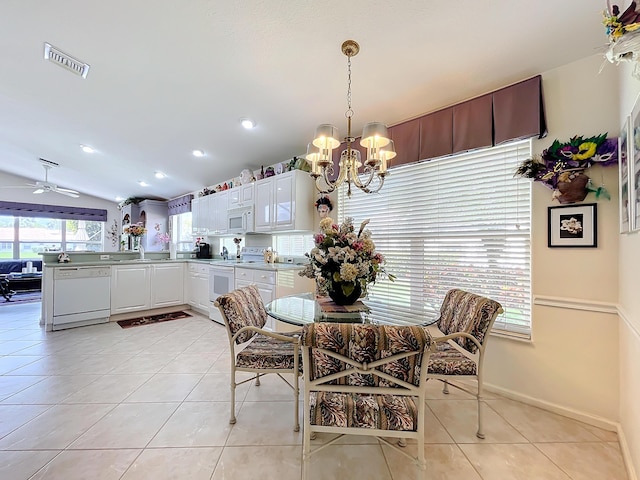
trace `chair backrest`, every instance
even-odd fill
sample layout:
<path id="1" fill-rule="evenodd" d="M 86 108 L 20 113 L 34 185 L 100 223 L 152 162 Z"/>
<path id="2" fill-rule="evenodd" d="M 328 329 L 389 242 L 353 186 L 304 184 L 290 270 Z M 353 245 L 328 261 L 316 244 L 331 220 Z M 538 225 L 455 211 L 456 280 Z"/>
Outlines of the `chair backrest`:
<path id="1" fill-rule="evenodd" d="M 217 305 L 223 317 L 231 339 L 241 328 L 248 326 L 253 326 L 259 328 L 263 328 L 266 322 L 267 314 L 260 293 L 255 285 L 250 285 L 232 291 L 217 298 Z M 252 331 L 245 331 L 236 337 L 236 343 L 241 344 L 251 339 L 257 333 Z"/>
<path id="2" fill-rule="evenodd" d="M 503 311 L 500 303 L 482 296 L 457 289 L 452 289 L 447 292 L 441 306 L 440 316 L 437 322 L 438 328 L 446 335 L 461 332 L 469 334 L 476 338 L 482 345 L 489 330 L 498 314 Z M 472 353 L 476 353 L 478 347 L 471 339 L 459 337 L 453 340 L 463 348 Z"/>
<path id="3" fill-rule="evenodd" d="M 394 378 L 415 386 L 420 384 L 420 375 L 423 356 L 428 356 L 433 345 L 432 336 L 421 326 L 387 326 L 363 324 L 323 323 L 305 325 L 302 332 L 301 343 L 305 350 L 305 375 L 309 375 L 309 382 L 332 375 L 336 375 L 325 384 L 344 385 L 351 385 L 367 387 L 401 387 L 393 382 Z M 371 365 L 372 369 L 366 369 L 367 373 L 355 373 L 355 365 L 328 353 L 330 352 L 361 364 Z M 395 355 L 402 357 L 395 359 L 388 358 Z"/>

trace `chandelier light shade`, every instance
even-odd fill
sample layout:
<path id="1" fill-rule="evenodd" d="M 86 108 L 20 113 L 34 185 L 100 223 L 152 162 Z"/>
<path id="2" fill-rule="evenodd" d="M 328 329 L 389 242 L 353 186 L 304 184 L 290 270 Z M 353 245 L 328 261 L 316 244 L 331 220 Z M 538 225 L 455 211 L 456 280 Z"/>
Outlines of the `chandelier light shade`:
<path id="1" fill-rule="evenodd" d="M 347 193 L 350 197 L 352 184 L 366 193 L 377 193 L 382 187 L 387 174 L 388 162 L 397 155 L 393 143 L 389 137 L 388 128 L 381 122 L 372 122 L 365 125 L 360 143 L 366 150 L 366 157 L 362 171 L 360 169 L 363 165 L 360 151 L 352 148 L 352 144 L 355 140 L 351 132 L 351 121 L 354 113 L 351 104 L 351 58 L 359 52 L 359 44 L 353 40 L 347 40 L 341 45 L 342 52 L 348 59 L 348 74 L 347 107 L 345 114 L 347 121 L 346 149 L 342 151 L 340 156 L 338 177 L 334 180 L 330 180 L 334 173 L 333 158 L 333 150 L 341 145 L 337 128 L 329 124 L 322 124 L 317 127 L 314 139 L 308 145 L 306 159 L 311 165 L 310 175 L 314 178 L 318 191 L 324 194 L 331 193 L 343 183 L 347 181 Z"/>

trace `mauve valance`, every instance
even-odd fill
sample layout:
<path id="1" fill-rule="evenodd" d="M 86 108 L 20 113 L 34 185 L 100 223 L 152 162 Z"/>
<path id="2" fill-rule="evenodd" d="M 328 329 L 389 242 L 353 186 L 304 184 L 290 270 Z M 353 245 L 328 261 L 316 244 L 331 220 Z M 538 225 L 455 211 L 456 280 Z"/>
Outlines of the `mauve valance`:
<path id="1" fill-rule="evenodd" d="M 21 217 L 33 217 L 63 219 L 96 221 L 107 222 L 107 210 L 103 209 L 96 209 L 80 207 L 50 205 L 0 201 L 0 215 L 9 215 Z"/>
<path id="2" fill-rule="evenodd" d="M 174 215 L 191 212 L 191 201 L 193 198 L 193 194 L 189 194 L 168 201 L 168 215 Z"/>

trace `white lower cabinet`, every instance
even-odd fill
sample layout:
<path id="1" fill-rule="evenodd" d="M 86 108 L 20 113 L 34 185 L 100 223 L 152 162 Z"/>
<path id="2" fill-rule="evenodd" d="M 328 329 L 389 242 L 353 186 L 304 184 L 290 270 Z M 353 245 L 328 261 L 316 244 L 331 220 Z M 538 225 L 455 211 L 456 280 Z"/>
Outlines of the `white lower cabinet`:
<path id="1" fill-rule="evenodd" d="M 194 263 L 187 264 L 186 279 L 186 302 L 194 309 L 208 316 L 209 304 L 209 265 L 198 264 Z"/>
<path id="2" fill-rule="evenodd" d="M 141 265 L 133 264 L 112 266 L 111 279 L 111 315 L 184 304 L 183 275 L 183 263 L 168 263 L 166 264 Z"/>
<path id="3" fill-rule="evenodd" d="M 150 265 L 117 265 L 112 267 L 111 282 L 111 315 L 139 311 L 147 310 L 151 308 L 151 272 Z"/>
<path id="4" fill-rule="evenodd" d="M 183 275 L 184 267 L 183 263 L 163 263 L 151 265 L 151 308 L 157 308 L 169 306 L 180 305 L 184 303 L 184 288 Z"/>

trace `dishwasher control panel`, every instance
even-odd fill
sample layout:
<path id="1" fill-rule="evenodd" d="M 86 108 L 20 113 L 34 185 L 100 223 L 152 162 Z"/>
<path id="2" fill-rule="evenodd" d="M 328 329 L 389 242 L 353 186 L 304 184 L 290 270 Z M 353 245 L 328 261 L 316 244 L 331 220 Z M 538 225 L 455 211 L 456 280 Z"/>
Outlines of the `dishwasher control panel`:
<path id="1" fill-rule="evenodd" d="M 111 277 L 111 271 L 110 267 L 60 267 L 55 270 L 54 279 L 61 279 L 84 278 L 92 278 Z"/>

